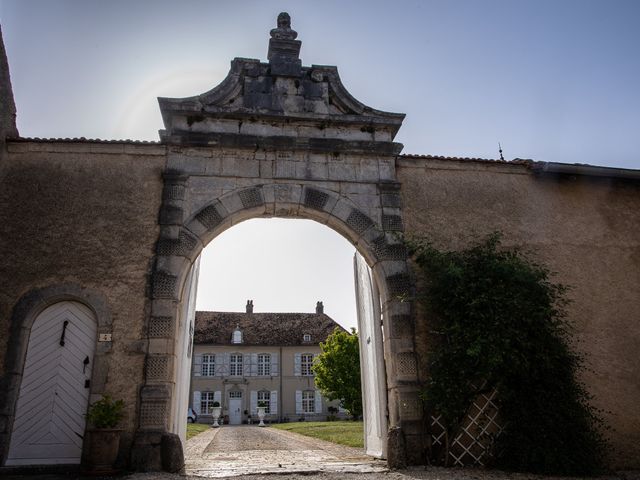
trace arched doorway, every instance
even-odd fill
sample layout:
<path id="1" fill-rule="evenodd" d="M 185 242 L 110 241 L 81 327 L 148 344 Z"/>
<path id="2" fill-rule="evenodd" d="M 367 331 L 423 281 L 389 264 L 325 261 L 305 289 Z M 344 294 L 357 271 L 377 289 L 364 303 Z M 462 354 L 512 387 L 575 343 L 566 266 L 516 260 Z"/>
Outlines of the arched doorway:
<path id="1" fill-rule="evenodd" d="M 334 191 L 302 184 L 276 183 L 234 190 L 199 207 L 187 219 L 165 230 L 174 237 L 159 240 L 151 291 L 151 314 L 148 327 L 150 335 L 145 384 L 141 390 L 141 403 L 137 444 L 142 445 L 157 431 L 177 431 L 178 421 L 173 419 L 180 401 L 175 394 L 180 390 L 178 372 L 183 371 L 182 361 L 191 361 L 178 356 L 178 348 L 192 328 L 189 318 L 182 313 L 191 300 L 184 295 L 189 279 L 193 279 L 193 266 L 203 248 L 222 231 L 243 220 L 260 217 L 294 217 L 312 219 L 328 226 L 349 240 L 371 268 L 371 277 L 379 298 L 380 314 L 382 319 L 384 360 L 384 371 L 372 370 L 386 378 L 388 403 L 379 409 L 388 411 L 389 427 L 407 426 L 419 421 L 421 414 L 415 385 L 417 373 L 413 341 L 410 303 L 402 299 L 407 296 L 410 284 L 404 249 L 399 240 L 393 241 L 378 224 L 346 197 Z M 171 173 L 165 175 L 165 192 L 182 191 L 174 201 L 182 203 L 189 188 L 187 175 Z M 168 212 L 173 206 L 170 199 L 164 208 Z M 372 329 L 380 329 L 380 325 L 371 325 Z M 384 437 L 386 443 L 386 432 L 379 432 Z"/>
<path id="2" fill-rule="evenodd" d="M 369 267 L 351 243 L 332 229 L 315 221 L 302 219 L 258 218 L 244 221 L 221 233 L 204 249 L 200 258 L 200 269 L 189 403 L 202 423 L 211 423 L 210 404 L 218 400 L 222 415 L 229 424 L 254 423 L 258 400 L 270 403 L 267 422 L 308 422 L 349 418 L 336 402 L 319 395 L 311 370 L 307 366 L 320 352 L 319 344 L 337 327 L 349 332 L 353 327 L 359 332 L 364 400 L 365 452 L 375 458 L 386 458 L 386 387 L 379 294 L 373 284 Z M 239 348 L 244 354 L 244 367 L 239 374 L 234 364 Z M 273 366 L 267 374 L 261 372 L 260 357 Z M 242 390 L 240 400 L 230 397 L 234 388 Z M 357 273 L 356 291 L 354 294 L 354 261 Z"/>
<path id="3" fill-rule="evenodd" d="M 61 301 L 48 306 L 37 315 L 30 330 L 25 363 L 17 401 L 15 419 L 13 423 L 6 465 L 65 464 L 80 464 L 85 426 L 85 415 L 88 406 L 91 378 L 97 333 L 97 320 L 93 312 L 84 304 L 74 301 Z"/>

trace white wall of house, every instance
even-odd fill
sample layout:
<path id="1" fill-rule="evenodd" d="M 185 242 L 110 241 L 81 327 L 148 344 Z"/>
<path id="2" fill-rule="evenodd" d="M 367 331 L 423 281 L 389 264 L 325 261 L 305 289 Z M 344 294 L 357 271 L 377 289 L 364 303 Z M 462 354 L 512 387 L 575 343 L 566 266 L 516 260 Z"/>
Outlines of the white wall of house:
<path id="1" fill-rule="evenodd" d="M 191 376 L 190 403 L 199 416 L 199 422 L 206 423 L 212 421 L 211 416 L 202 407 L 208 405 L 207 399 L 213 398 L 221 403 L 224 415 L 233 417 L 228 410 L 231 397 L 241 398 L 242 421 L 246 422 L 250 414 L 255 419 L 259 392 L 268 392 L 271 403 L 271 412 L 266 416 L 269 421 L 296 421 L 302 418 L 306 420 L 325 420 L 329 413 L 328 406 L 338 406 L 338 401 L 330 402 L 321 396 L 315 386 L 313 374 L 304 367 L 304 355 L 317 356 L 321 351 L 317 344 L 310 343 L 309 345 L 289 346 L 206 345 L 200 344 L 194 345 L 194 353 Z M 242 355 L 242 370 L 232 366 L 232 355 Z M 270 365 L 267 372 L 263 363 L 259 366 L 259 355 L 269 355 Z M 215 366 L 213 370 L 207 366 L 206 356 L 215 356 Z"/>

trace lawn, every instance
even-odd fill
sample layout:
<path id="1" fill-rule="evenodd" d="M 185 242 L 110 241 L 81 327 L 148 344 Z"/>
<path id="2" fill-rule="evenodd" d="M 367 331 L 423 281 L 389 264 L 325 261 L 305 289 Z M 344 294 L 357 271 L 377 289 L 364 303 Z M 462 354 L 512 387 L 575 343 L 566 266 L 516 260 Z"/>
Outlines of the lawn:
<path id="1" fill-rule="evenodd" d="M 297 422 L 276 424 L 272 424 L 271 427 L 283 430 L 285 430 L 347 446 L 364 448 L 363 431 L 363 422 L 349 421 L 332 421 L 330 422 Z"/>
<path id="2" fill-rule="evenodd" d="M 187 423 L 187 432 L 186 436 L 187 440 L 192 437 L 209 429 L 211 426 L 207 424 L 191 423 Z"/>

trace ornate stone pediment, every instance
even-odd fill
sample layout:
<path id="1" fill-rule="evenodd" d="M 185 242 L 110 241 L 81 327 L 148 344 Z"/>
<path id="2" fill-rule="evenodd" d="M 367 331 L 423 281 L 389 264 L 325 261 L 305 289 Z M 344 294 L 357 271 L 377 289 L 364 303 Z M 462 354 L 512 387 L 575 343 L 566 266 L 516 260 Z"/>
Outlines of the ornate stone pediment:
<path id="1" fill-rule="evenodd" d="M 311 149 L 339 151 L 346 147 L 355 150 L 373 150 L 390 153 L 399 153 L 403 145 L 392 142 L 406 115 L 375 110 L 356 100 L 343 86 L 336 67 L 315 65 L 303 67 L 299 58 L 300 42 L 291 27 L 288 15 L 284 13 L 278 17 L 278 28 L 272 29 L 267 63 L 254 59 L 235 58 L 231 63 L 231 70 L 223 82 L 213 89 L 198 96 L 183 98 L 158 98 L 165 127 L 160 133 L 162 142 L 174 144 L 222 145 L 289 146 L 301 145 Z"/>

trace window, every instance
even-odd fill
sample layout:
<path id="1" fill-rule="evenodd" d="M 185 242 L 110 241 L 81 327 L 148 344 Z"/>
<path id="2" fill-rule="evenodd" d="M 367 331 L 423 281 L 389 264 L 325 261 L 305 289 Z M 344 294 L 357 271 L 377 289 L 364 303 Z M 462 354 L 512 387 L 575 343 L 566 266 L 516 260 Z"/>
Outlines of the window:
<path id="1" fill-rule="evenodd" d="M 230 354 L 230 376 L 242 376 L 243 372 L 243 356 L 240 354 Z"/>
<path id="2" fill-rule="evenodd" d="M 311 342 L 311 335 L 309 334 L 304 334 L 303 337 L 303 341 L 306 342 Z"/>
<path id="3" fill-rule="evenodd" d="M 200 413 L 206 415 L 211 414 L 213 406 L 214 398 L 214 392 L 201 392 L 201 398 Z"/>
<path id="4" fill-rule="evenodd" d="M 203 376 L 215 376 L 215 355 L 207 354 L 202 355 L 201 374 Z"/>
<path id="5" fill-rule="evenodd" d="M 271 373 L 271 354 L 258 354 L 257 372 L 258 376 L 269 376 Z"/>
<path id="6" fill-rule="evenodd" d="M 302 392 L 302 409 L 303 413 L 315 413 L 315 392 L 310 390 Z"/>
<path id="7" fill-rule="evenodd" d="M 272 412 L 270 412 L 271 400 L 271 395 L 269 391 L 258 391 L 257 395 L 258 407 L 262 404 L 266 405 L 265 406 L 265 413 L 268 414 Z"/>
<path id="8" fill-rule="evenodd" d="M 302 354 L 300 358 L 301 358 L 301 375 L 304 376 L 312 376 L 313 374 L 312 370 L 311 369 L 313 362 L 313 354 Z"/>
<path id="9" fill-rule="evenodd" d="M 240 391 L 230 391 L 229 393 L 229 397 L 230 399 L 234 398 L 237 399 L 242 398 L 242 392 Z"/>
<path id="10" fill-rule="evenodd" d="M 238 326 L 234 331 L 232 337 L 232 343 L 237 344 L 243 343 L 242 342 L 242 331 L 241 331 Z"/>

